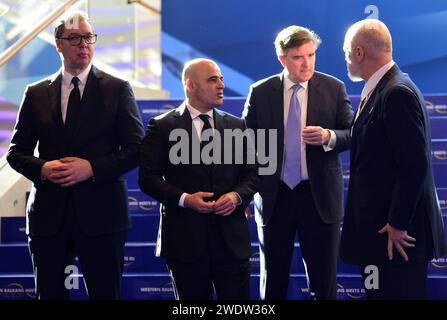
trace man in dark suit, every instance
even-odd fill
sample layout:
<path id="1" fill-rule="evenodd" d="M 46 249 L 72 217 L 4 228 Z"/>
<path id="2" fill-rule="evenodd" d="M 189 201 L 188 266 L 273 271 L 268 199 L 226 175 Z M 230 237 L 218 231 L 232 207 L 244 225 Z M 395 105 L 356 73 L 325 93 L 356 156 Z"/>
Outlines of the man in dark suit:
<path id="1" fill-rule="evenodd" d="M 66 268 L 74 263 L 74 255 L 78 256 L 90 299 L 119 299 L 123 266 L 125 233 L 129 226 L 127 190 L 122 174 L 137 166 L 139 149 L 144 132 L 131 88 L 128 83 L 105 73 L 91 65 L 96 37 L 85 13 L 75 12 L 62 21 L 55 29 L 56 47 L 61 56 L 63 67 L 58 73 L 27 88 L 22 103 L 7 159 L 12 167 L 34 183 L 27 205 L 27 229 L 36 282 L 37 298 L 42 299 L 68 299 L 67 276 L 74 268 Z M 38 143 L 38 156 L 32 155 Z"/>
<path id="2" fill-rule="evenodd" d="M 245 105 L 244 116 L 248 127 L 255 129 L 277 129 L 276 145 L 266 147 L 271 152 L 277 152 L 278 165 L 274 174 L 262 176 L 259 191 L 255 196 L 255 211 L 259 237 L 261 262 L 260 295 L 262 299 L 286 299 L 288 286 L 291 260 L 297 231 L 302 255 L 305 262 L 309 287 L 313 296 L 317 299 L 336 299 L 336 271 L 340 223 L 343 211 L 343 182 L 339 152 L 347 149 L 349 145 L 349 127 L 352 120 L 351 106 L 342 82 L 331 76 L 314 71 L 315 61 L 315 52 L 321 40 L 312 30 L 298 26 L 290 26 L 280 32 L 275 41 L 276 52 L 284 71 L 252 85 Z"/>
<path id="3" fill-rule="evenodd" d="M 350 179 L 341 246 L 341 255 L 344 261 L 359 265 L 365 282 L 367 299 L 424 299 L 426 294 L 427 262 L 434 257 L 438 257 L 446 252 L 443 224 L 432 175 L 430 126 L 422 94 L 406 74 L 402 73 L 392 58 L 392 45 L 391 36 L 385 24 L 375 19 L 365 19 L 351 26 L 345 37 L 344 49 L 350 78 L 354 81 L 366 81 L 361 95 L 362 101 L 357 111 L 352 129 L 350 173 Z"/>
<path id="4" fill-rule="evenodd" d="M 223 78 L 219 68 L 213 61 L 205 59 L 195 59 L 185 64 L 182 77 L 186 96 L 184 103 L 176 109 L 150 120 L 147 133 L 142 145 L 139 178 L 140 189 L 161 202 L 159 231 L 157 241 L 156 255 L 165 257 L 172 277 L 176 299 L 212 299 L 214 285 L 218 299 L 249 299 L 250 264 L 251 246 L 249 237 L 248 224 L 244 211 L 257 189 L 258 179 L 254 157 L 254 147 L 246 143 L 239 150 L 233 145 L 229 148 L 224 133 L 236 128 L 241 134 L 245 128 L 243 120 L 214 109 L 223 103 Z M 248 157 L 251 151 L 253 161 L 251 165 L 247 158 L 238 164 L 234 156 L 241 151 Z M 222 163 L 218 154 L 225 156 L 232 154 L 232 160 Z M 209 132 L 213 137 L 212 142 L 206 143 Z M 177 142 L 176 133 L 186 138 Z M 176 148 L 180 145 L 182 149 L 178 158 Z M 212 153 L 206 151 L 211 145 L 213 148 Z M 214 163 L 209 164 L 209 159 L 213 159 Z M 194 161 L 195 156 L 201 158 Z"/>

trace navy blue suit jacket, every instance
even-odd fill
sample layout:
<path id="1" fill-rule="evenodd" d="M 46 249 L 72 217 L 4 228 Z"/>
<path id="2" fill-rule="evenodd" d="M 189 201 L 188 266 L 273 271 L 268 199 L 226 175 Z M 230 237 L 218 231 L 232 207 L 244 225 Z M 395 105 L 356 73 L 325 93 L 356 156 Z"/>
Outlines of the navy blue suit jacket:
<path id="1" fill-rule="evenodd" d="M 61 81 L 62 77 L 60 71 L 48 78 L 31 85 L 26 90 L 7 157 L 10 166 L 32 181 L 33 185 L 27 205 L 27 235 L 48 236 L 56 235 L 63 225 L 67 198 L 71 193 L 76 216 L 83 231 L 92 236 L 125 230 L 129 227 L 128 204 L 126 183 L 121 175 L 137 166 L 139 149 L 144 132 L 131 87 L 129 83 L 105 73 L 92 66 L 82 97 L 79 115 L 75 119 L 73 132 L 67 132 L 62 119 L 60 103 Z M 94 177 L 71 187 L 63 187 L 41 179 L 41 169 L 44 162 L 58 159 L 69 156 L 82 158 L 89 161 L 93 170 Z M 32 155 L 38 142 L 38 156 Z"/>
<path id="2" fill-rule="evenodd" d="M 409 235 L 416 238 L 415 248 L 405 248 L 410 262 L 420 262 L 430 260 L 434 255 L 438 257 L 446 252 L 443 224 L 434 184 L 431 161 L 431 137 L 429 120 L 422 95 L 410 78 L 395 65 L 381 79 L 352 128 L 350 172 L 350 179 L 341 244 L 341 256 L 347 262 L 360 264 L 381 263 L 388 261 L 387 252 L 387 234 L 378 235 L 378 231 L 388 223 L 399 230 L 407 230 Z M 393 262 L 398 263 L 403 261 L 400 255 L 395 251 Z"/>
<path id="3" fill-rule="evenodd" d="M 325 223 L 333 223 L 341 221 L 343 214 L 343 183 L 341 163 L 339 153 L 349 148 L 349 130 L 352 120 L 352 109 L 344 85 L 340 80 L 320 72 L 315 72 L 308 85 L 307 126 L 320 126 L 334 131 L 337 137 L 335 149 L 326 153 L 322 146 L 306 146 L 306 154 L 307 166 L 311 190 L 318 213 Z M 277 138 L 275 142 L 277 146 L 277 167 L 274 174 L 262 176 L 259 191 L 255 196 L 255 210 L 257 223 L 264 226 L 270 219 L 274 209 L 281 177 L 283 163 L 284 141 L 284 119 L 283 74 L 278 74 L 258 82 L 252 85 L 245 105 L 244 116 L 248 128 L 256 129 L 277 129 Z M 267 144 L 267 151 L 273 147 Z"/>
<path id="4" fill-rule="evenodd" d="M 207 248 L 211 222 L 214 221 L 218 226 L 229 251 L 238 259 L 248 259 L 251 254 L 251 246 L 247 221 L 244 210 L 249 204 L 254 194 L 257 190 L 259 180 L 255 164 L 245 163 L 237 164 L 234 160 L 235 150 L 233 145 L 233 162 L 228 164 L 215 164 L 212 168 L 212 173 L 201 164 L 193 164 L 189 155 L 189 163 L 174 164 L 169 158 L 169 154 L 172 147 L 177 144 L 177 140 L 170 141 L 169 136 L 174 129 L 182 129 L 188 133 L 188 139 L 198 138 L 196 132 L 192 130 L 192 120 L 189 112 L 184 102 L 180 107 L 150 120 L 147 132 L 142 144 L 139 177 L 139 184 L 142 191 L 152 196 L 162 203 L 160 210 L 160 225 L 157 240 L 156 255 L 184 262 L 194 262 L 203 255 Z M 213 200 L 217 200 L 221 195 L 233 191 L 237 192 L 241 198 L 242 202 L 233 213 L 227 216 L 218 216 L 212 213 L 208 214 L 196 212 L 188 208 L 179 207 L 180 196 L 185 192 L 191 194 L 200 191 L 214 193 Z M 225 129 L 245 129 L 244 121 L 229 114 L 215 109 L 214 114 L 215 128 L 223 138 Z M 220 155 L 224 156 L 229 150 L 222 151 Z M 225 147 L 223 141 L 221 147 Z"/>

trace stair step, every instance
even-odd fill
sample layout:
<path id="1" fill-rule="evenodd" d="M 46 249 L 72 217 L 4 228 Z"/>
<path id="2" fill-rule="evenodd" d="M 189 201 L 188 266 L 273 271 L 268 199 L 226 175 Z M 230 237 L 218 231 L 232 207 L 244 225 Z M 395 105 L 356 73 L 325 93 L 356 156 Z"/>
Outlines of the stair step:
<path id="1" fill-rule="evenodd" d="M 166 264 L 164 258 L 155 256 L 155 243 L 151 242 L 128 242 L 125 247 L 124 268 L 124 272 L 129 273 L 142 273 L 146 272 L 159 273 L 167 272 Z M 0 274 L 5 273 L 32 273 L 32 264 L 27 243 L 10 243 L 0 245 L 0 261 L 3 261 L 0 265 Z M 301 261 L 301 254 L 298 245 L 295 245 L 291 268 L 291 272 L 296 273 L 304 273 L 304 267 Z M 251 270 L 252 274 L 259 274 L 259 252 L 258 243 L 252 243 Z M 357 269 L 347 265 L 345 265 L 340 262 L 340 272 L 355 271 L 356 273 Z M 79 263 L 76 258 L 75 263 L 79 268 Z"/>
<path id="2" fill-rule="evenodd" d="M 128 231 L 126 241 L 129 242 L 155 242 L 156 240 L 158 231 L 160 216 L 157 208 L 157 211 L 138 213 L 132 213 L 130 214 L 132 226 Z M 26 219 L 23 215 L 22 217 L 0 217 L 0 243 L 4 244 L 22 242 L 26 243 L 28 240 L 26 234 Z M 256 242 L 258 241 L 256 224 L 253 216 L 249 221 L 249 230 L 251 238 L 251 241 Z M 252 205 L 251 207 L 251 212 L 254 212 Z M 133 201 L 131 198 L 129 202 Z"/>

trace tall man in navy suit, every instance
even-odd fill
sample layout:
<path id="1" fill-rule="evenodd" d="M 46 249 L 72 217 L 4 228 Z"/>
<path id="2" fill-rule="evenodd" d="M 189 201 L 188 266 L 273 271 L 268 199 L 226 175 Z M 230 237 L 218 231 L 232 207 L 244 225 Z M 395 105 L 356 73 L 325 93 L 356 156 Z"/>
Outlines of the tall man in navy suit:
<path id="1" fill-rule="evenodd" d="M 384 23 L 375 19 L 366 19 L 353 24 L 346 34 L 344 48 L 349 76 L 354 81 L 366 81 L 361 96 L 361 103 L 357 111 L 352 129 L 350 172 L 350 179 L 341 246 L 341 255 L 344 261 L 359 265 L 365 282 L 367 299 L 424 299 L 426 294 L 427 262 L 434 257 L 438 257 L 446 252 L 443 223 L 434 184 L 431 161 L 431 148 L 430 125 L 422 95 L 407 74 L 402 73 L 392 58 L 392 42 L 390 32 Z"/>
<path id="2" fill-rule="evenodd" d="M 262 299 L 285 299 L 287 294 L 291 261 L 297 231 L 301 250 L 307 273 L 309 287 L 315 299 L 336 299 L 336 272 L 340 222 L 343 214 L 343 181 L 339 153 L 349 147 L 349 129 L 352 119 L 351 107 L 343 83 L 334 77 L 315 71 L 315 62 L 316 50 L 321 41 L 317 34 L 306 28 L 298 26 L 290 26 L 281 31 L 276 37 L 275 44 L 277 57 L 284 69 L 282 73 L 260 81 L 251 86 L 244 110 L 244 116 L 248 127 L 255 129 L 277 129 L 276 145 L 268 145 L 266 149 L 277 153 L 277 170 L 271 175 L 261 176 L 261 183 L 259 193 L 255 195 L 255 210 L 260 246 L 261 273 L 260 282 L 260 295 Z"/>
<path id="3" fill-rule="evenodd" d="M 225 133 L 234 130 L 241 133 L 245 130 L 244 120 L 215 109 L 223 103 L 223 77 L 219 68 L 214 61 L 203 59 L 195 59 L 185 64 L 182 76 L 186 99 L 178 108 L 150 120 L 141 151 L 139 182 L 142 191 L 152 196 L 161 202 L 159 231 L 157 241 L 156 255 L 165 257 L 172 277 L 176 299 L 211 299 L 215 290 L 218 299 L 249 299 L 250 266 L 251 246 L 245 210 L 257 189 L 259 180 L 254 159 L 254 147 L 247 143 L 238 145 L 226 140 Z M 209 163 L 206 158 L 208 146 L 213 146 L 213 162 Z M 176 133 L 185 133 L 186 139 L 177 141 Z M 216 155 L 227 156 L 232 155 L 231 161 L 223 160 Z M 241 161 L 236 161 L 234 156 L 238 153 L 243 156 Z M 181 146 L 180 159 L 176 158 L 179 144 Z M 212 141 L 208 141 L 210 131 L 214 137 Z M 198 144 L 194 152 L 194 142 Z M 249 162 L 251 153 L 253 161 Z M 197 154 L 198 161 L 193 160 Z M 198 147 L 200 139 L 202 147 Z M 218 137 L 224 138 L 218 142 Z"/>
<path id="4" fill-rule="evenodd" d="M 123 264 L 125 235 L 129 225 L 127 190 L 123 174 L 137 165 L 139 149 L 144 132 L 131 87 L 128 82 L 116 78 L 99 70 L 91 64 L 96 37 L 85 13 L 75 12 L 63 19 L 55 30 L 56 47 L 61 56 L 63 67 L 53 76 L 31 85 L 26 89 L 7 158 L 11 166 L 34 183 L 27 205 L 27 231 L 36 281 L 37 298 L 42 299 L 67 299 L 68 294 L 66 278 L 73 269 L 66 267 L 73 264 L 74 257 L 78 255 L 89 297 L 93 299 L 116 299 L 120 297 L 121 279 Z M 34 149 L 38 143 L 38 153 L 34 157 Z"/>

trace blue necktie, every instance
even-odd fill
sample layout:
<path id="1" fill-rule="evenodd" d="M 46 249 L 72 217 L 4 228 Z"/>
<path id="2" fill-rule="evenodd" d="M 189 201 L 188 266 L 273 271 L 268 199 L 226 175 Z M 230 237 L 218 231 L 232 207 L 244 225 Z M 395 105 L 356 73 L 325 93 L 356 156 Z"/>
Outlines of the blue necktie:
<path id="1" fill-rule="evenodd" d="M 301 109 L 297 97 L 297 92 L 301 87 L 298 83 L 291 87 L 293 91 L 291 97 L 287 120 L 285 134 L 284 170 L 283 177 L 283 182 L 291 189 L 297 186 L 301 179 L 301 140 L 300 136 L 301 132 Z"/>

